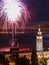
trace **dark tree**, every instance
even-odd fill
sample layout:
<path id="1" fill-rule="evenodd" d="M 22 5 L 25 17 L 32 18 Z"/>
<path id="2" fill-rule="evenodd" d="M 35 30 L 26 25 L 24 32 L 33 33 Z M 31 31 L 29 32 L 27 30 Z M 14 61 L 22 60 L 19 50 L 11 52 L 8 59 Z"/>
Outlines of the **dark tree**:
<path id="1" fill-rule="evenodd" d="M 29 58 L 28 60 L 24 54 L 24 57 L 21 57 L 19 60 L 19 65 L 30 65 L 30 63 Z"/>
<path id="2" fill-rule="evenodd" d="M 0 54 L 0 64 L 6 65 L 5 64 L 5 56 L 2 54 Z"/>
<path id="3" fill-rule="evenodd" d="M 43 58 L 43 62 L 44 60 L 43 65 L 47 65 L 47 59 L 45 58 Z"/>
<path id="4" fill-rule="evenodd" d="M 31 61 L 32 65 L 38 65 L 38 58 L 37 57 L 36 50 L 32 50 Z"/>
<path id="5" fill-rule="evenodd" d="M 5 63 L 5 65 L 9 65 L 9 61 L 8 58 L 6 58 Z"/>
<path id="6" fill-rule="evenodd" d="M 16 65 L 18 65 L 19 61 L 19 52 L 16 52 Z"/>

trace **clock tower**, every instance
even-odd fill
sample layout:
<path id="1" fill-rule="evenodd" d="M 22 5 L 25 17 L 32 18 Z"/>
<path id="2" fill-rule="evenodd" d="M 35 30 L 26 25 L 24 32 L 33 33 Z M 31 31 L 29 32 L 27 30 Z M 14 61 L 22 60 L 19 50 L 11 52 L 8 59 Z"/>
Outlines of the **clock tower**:
<path id="1" fill-rule="evenodd" d="M 43 38 L 42 33 L 40 27 L 41 26 L 39 26 L 36 38 L 36 50 L 39 51 L 43 51 Z"/>

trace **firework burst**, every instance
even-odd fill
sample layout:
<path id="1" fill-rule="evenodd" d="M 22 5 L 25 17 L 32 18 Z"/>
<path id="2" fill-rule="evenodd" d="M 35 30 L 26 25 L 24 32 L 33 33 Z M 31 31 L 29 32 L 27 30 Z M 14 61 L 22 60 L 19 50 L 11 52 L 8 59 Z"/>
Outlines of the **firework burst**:
<path id="1" fill-rule="evenodd" d="M 3 6 L 2 13 L 4 14 L 5 20 L 3 26 L 3 30 L 13 29 L 12 30 L 12 48 L 15 42 L 14 39 L 14 32 L 16 35 L 16 32 L 17 28 L 24 29 L 25 27 L 25 23 L 28 22 L 29 18 L 30 20 L 30 14 L 28 9 L 26 5 L 27 4 L 25 4 L 20 0 L 2 0 L 3 2 Z M 11 25 L 11 23 L 12 23 L 12 24 Z M 15 29 L 15 30 L 14 31 L 14 29 Z"/>
<path id="2" fill-rule="evenodd" d="M 25 23 L 29 21 L 27 20 L 30 19 L 30 14 L 28 9 L 26 5 L 22 2 L 20 1 L 22 0 L 3 0 L 3 5 L 4 3 L 3 7 L 3 11 L 6 17 L 5 16 L 5 20 L 3 28 L 8 28 L 4 26 L 6 25 L 7 26 L 6 24 L 8 20 L 9 23 L 14 22 L 16 27 L 19 27 L 24 28 L 25 27 Z"/>
<path id="3" fill-rule="evenodd" d="M 26 21 L 27 21 L 29 17 L 29 13 L 27 8 L 26 5 L 19 0 L 9 0 L 11 1 L 7 0 L 3 0 L 4 4 L 3 10 L 7 15 L 9 21 L 20 21 L 21 20 L 22 22 L 22 19 Z"/>
<path id="4" fill-rule="evenodd" d="M 30 19 L 30 14 L 28 9 L 26 5 L 20 0 L 3 0 L 3 11 L 5 15 L 5 20 L 4 24 L 7 23 L 8 20 L 9 23 L 14 22 L 16 27 L 20 27 L 24 28 L 25 27 L 25 23 L 29 21 L 27 20 Z M 3 26 L 3 28 L 8 28 L 4 26 Z"/>

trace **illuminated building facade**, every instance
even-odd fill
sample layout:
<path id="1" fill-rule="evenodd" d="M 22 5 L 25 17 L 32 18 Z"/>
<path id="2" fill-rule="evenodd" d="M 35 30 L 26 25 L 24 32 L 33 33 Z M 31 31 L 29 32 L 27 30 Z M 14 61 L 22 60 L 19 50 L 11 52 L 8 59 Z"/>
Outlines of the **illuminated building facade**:
<path id="1" fill-rule="evenodd" d="M 39 25 L 38 32 L 36 38 L 36 50 L 38 51 L 42 51 L 43 49 L 43 38 L 42 33 Z"/>

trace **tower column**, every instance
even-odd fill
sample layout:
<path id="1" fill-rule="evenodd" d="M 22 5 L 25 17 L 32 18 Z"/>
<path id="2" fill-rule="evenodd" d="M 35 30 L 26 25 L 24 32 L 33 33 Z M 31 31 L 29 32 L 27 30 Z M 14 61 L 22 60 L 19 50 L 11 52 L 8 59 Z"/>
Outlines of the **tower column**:
<path id="1" fill-rule="evenodd" d="M 36 38 L 36 50 L 39 51 L 43 51 L 43 38 L 42 33 L 40 28 L 39 26 Z"/>

